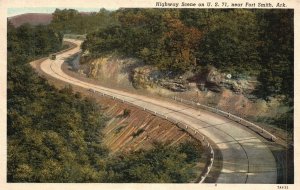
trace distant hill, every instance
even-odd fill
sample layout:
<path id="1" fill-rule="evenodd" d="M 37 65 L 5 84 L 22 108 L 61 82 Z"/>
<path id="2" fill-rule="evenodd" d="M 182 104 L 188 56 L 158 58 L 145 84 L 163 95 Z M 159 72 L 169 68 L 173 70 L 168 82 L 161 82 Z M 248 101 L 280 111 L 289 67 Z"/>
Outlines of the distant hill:
<path id="1" fill-rule="evenodd" d="M 53 18 L 51 13 L 26 13 L 24 14 L 18 15 L 10 17 L 7 19 L 16 27 L 18 27 L 22 25 L 23 24 L 27 23 L 34 26 L 35 25 L 40 25 L 38 24 L 45 25 L 50 24 Z M 80 12 L 80 15 L 85 16 L 87 16 L 91 14 L 91 12 Z"/>
<path id="2" fill-rule="evenodd" d="M 9 17 L 8 20 L 16 27 L 18 27 L 22 25 L 23 24 L 28 23 L 31 25 L 38 25 L 40 24 L 45 25 L 50 24 L 50 23 L 52 20 L 52 14 L 44 13 L 27 13 L 25 14 L 18 15 L 11 17 Z"/>

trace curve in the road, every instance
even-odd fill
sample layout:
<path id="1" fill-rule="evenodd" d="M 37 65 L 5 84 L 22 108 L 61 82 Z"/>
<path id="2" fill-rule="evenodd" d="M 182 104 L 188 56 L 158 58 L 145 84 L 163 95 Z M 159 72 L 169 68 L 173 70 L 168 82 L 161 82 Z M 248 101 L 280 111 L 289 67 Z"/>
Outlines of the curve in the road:
<path id="1" fill-rule="evenodd" d="M 219 149 L 222 154 L 223 164 L 221 172 L 216 182 L 219 183 L 265 183 L 272 184 L 277 182 L 277 175 L 276 162 L 270 150 L 260 139 L 257 135 L 246 130 L 242 125 L 210 112 L 202 110 L 200 111 L 194 108 L 171 102 L 159 100 L 114 89 L 107 88 L 81 81 L 66 74 L 62 71 L 61 66 L 66 58 L 80 51 L 79 46 L 81 41 L 73 40 L 68 40 L 71 42 L 77 44 L 77 47 L 65 52 L 58 54 L 55 61 L 48 59 L 42 62 L 40 67 L 43 72 L 62 81 L 88 89 L 92 89 L 98 92 L 113 96 L 140 107 L 156 112 L 188 125 L 195 129 L 213 141 Z"/>

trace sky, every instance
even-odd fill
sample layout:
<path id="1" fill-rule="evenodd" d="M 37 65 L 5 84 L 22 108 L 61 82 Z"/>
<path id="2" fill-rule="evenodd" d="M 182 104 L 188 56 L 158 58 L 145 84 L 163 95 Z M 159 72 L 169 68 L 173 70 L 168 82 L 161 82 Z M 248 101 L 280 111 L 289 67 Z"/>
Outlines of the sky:
<path id="1" fill-rule="evenodd" d="M 34 7 L 32 8 L 9 8 L 7 12 L 7 16 L 9 17 L 26 13 L 53 13 L 57 7 Z M 97 12 L 102 8 L 76 8 L 72 7 L 72 9 L 75 9 L 79 11 L 80 12 Z M 58 7 L 60 9 L 65 9 L 65 7 Z M 108 10 L 113 10 L 118 9 L 116 8 L 114 9 L 110 9 Z M 70 7 L 66 8 L 69 9 L 69 8 Z"/>

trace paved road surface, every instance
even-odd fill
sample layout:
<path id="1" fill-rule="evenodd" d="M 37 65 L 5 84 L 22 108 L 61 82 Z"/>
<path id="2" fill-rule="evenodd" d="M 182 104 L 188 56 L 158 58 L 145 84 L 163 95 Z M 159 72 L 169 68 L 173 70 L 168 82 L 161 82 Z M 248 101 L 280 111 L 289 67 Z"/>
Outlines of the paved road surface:
<path id="1" fill-rule="evenodd" d="M 195 128 L 201 133 L 212 140 L 218 147 L 222 153 L 223 161 L 223 166 L 220 174 L 217 180 L 217 183 L 263 183 L 272 184 L 277 182 L 277 172 L 275 159 L 267 146 L 254 134 L 246 130 L 244 126 L 213 113 L 192 108 L 179 104 L 155 99 L 118 90 L 102 87 L 78 80 L 69 76 L 62 71 L 61 67 L 65 59 L 80 50 L 78 45 L 77 47 L 73 49 L 58 55 L 56 60 L 47 59 L 41 63 L 41 69 L 47 74 L 60 80 L 88 89 L 92 89 L 99 92 L 114 96 L 136 105 L 165 115 L 169 117 L 180 121 Z M 68 40 L 79 45 L 81 41 L 72 40 Z"/>

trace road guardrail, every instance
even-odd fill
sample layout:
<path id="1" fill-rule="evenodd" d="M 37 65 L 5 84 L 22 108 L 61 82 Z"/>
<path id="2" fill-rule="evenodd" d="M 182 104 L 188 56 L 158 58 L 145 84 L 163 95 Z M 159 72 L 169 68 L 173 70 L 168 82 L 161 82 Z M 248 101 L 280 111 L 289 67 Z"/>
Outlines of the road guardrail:
<path id="1" fill-rule="evenodd" d="M 216 108 L 201 104 L 198 102 L 193 101 L 180 98 L 178 98 L 175 96 L 172 98 L 176 101 L 181 102 L 188 105 L 212 112 L 227 118 L 247 127 L 256 132 L 262 136 L 272 141 L 276 141 L 277 137 L 266 130 L 264 128 L 245 119 L 240 117 Z"/>
<path id="2" fill-rule="evenodd" d="M 198 129 L 193 128 L 193 127 L 167 115 L 156 111 L 153 111 L 144 107 L 142 107 L 138 106 L 133 103 L 117 97 L 112 95 L 107 94 L 103 92 L 100 92 L 96 90 L 89 90 L 90 92 L 95 93 L 100 93 L 101 96 L 105 96 L 111 98 L 111 99 L 119 101 L 123 103 L 125 102 L 135 107 L 142 108 L 143 110 L 148 112 L 163 119 L 165 119 L 174 124 L 191 135 L 191 136 L 199 141 L 205 148 L 208 157 L 205 169 L 203 171 L 200 176 L 200 180 L 199 183 L 203 183 L 207 177 L 213 165 L 215 156 L 214 151 L 209 139 L 198 131 Z"/>

